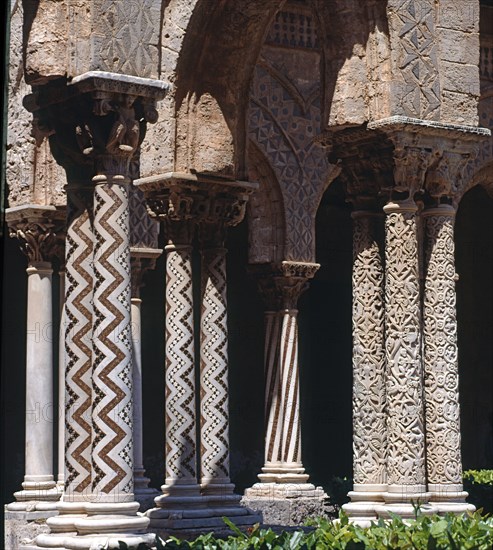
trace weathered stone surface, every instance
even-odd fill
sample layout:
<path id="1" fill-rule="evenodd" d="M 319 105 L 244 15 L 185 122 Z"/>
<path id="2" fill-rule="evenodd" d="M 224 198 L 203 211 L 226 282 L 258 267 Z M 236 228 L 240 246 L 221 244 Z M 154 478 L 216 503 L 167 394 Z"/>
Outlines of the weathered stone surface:
<path id="1" fill-rule="evenodd" d="M 22 544 L 32 541 L 37 535 L 50 532 L 45 520 L 50 516 L 43 512 L 33 513 L 5 512 L 5 523 L 4 521 L 5 533 L 4 545 L 5 550 L 18 550 Z"/>
<path id="2" fill-rule="evenodd" d="M 310 498 L 276 499 L 262 498 L 251 498 L 243 497 L 241 504 L 262 514 L 262 523 L 266 525 L 275 525 L 290 526 L 301 525 L 308 519 L 314 519 L 320 517 L 335 517 L 335 510 L 326 499 Z"/>

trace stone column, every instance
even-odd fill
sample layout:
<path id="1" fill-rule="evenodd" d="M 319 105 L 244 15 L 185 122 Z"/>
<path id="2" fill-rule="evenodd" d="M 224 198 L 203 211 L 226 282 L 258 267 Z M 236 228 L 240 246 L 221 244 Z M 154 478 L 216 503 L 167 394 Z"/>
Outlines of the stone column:
<path id="1" fill-rule="evenodd" d="M 399 201 L 391 201 L 384 207 L 386 236 L 385 258 L 386 262 L 385 287 L 385 307 L 387 382 L 386 388 L 387 402 L 387 461 L 388 491 L 384 494 L 385 505 L 376 507 L 379 516 L 387 516 L 390 511 L 405 517 L 414 517 L 414 504 L 422 504 L 422 513 L 427 510 L 426 504 L 429 498 L 426 488 L 424 418 L 423 401 L 423 379 L 421 349 L 421 309 L 416 224 L 417 205 L 410 199 Z"/>
<path id="2" fill-rule="evenodd" d="M 141 311 L 142 301 L 140 297 L 140 289 L 143 285 L 143 278 L 146 271 L 155 267 L 155 258 L 159 256 L 162 251 L 158 250 L 131 248 L 131 325 L 132 347 L 133 379 L 133 430 L 134 452 L 134 496 L 144 510 L 153 506 L 153 499 L 159 492 L 155 489 L 148 487 L 150 480 L 146 477 L 143 462 L 143 418 L 142 403 L 143 399 L 142 386 L 142 361 L 141 346 L 142 342 L 141 323 Z"/>
<path id="3" fill-rule="evenodd" d="M 215 224 L 201 224 L 201 292 L 202 296 L 200 346 L 200 385 L 201 389 L 200 410 L 201 456 L 201 490 L 203 495 L 217 498 L 218 502 L 234 500 L 239 503 L 240 498 L 233 495 L 234 485 L 230 482 L 229 469 L 229 393 L 228 370 L 228 340 L 226 282 L 226 249 L 224 245 L 225 234 L 223 224 L 219 222 Z"/>
<path id="4" fill-rule="evenodd" d="M 58 412 L 57 416 L 58 420 L 58 464 L 57 485 L 62 492 L 64 489 L 65 443 L 65 351 L 65 340 L 64 336 L 65 316 L 65 254 L 63 250 L 63 263 L 60 267 L 59 272 L 59 303 L 60 315 L 59 338 L 58 379 Z M 63 242 L 63 249 L 66 248 Z"/>
<path id="5" fill-rule="evenodd" d="M 28 259 L 27 276 L 26 393 L 25 442 L 25 473 L 22 485 L 23 489 L 14 493 L 17 502 L 7 505 L 7 511 L 31 512 L 30 519 L 35 519 L 32 512 L 40 512 L 46 517 L 56 510 L 56 502 L 61 497 L 53 475 L 54 420 L 53 385 L 52 284 L 52 265 L 51 261 L 56 249 L 57 216 L 55 207 L 40 207 L 21 207 L 9 209 L 7 213 L 10 235 L 19 239 L 23 251 Z"/>
<path id="6" fill-rule="evenodd" d="M 474 506 L 466 503 L 467 492 L 463 492 L 460 435 L 459 384 L 458 361 L 456 305 L 454 246 L 454 231 L 455 209 L 446 203 L 425 209 L 423 213 L 426 241 L 425 253 L 426 257 L 423 315 L 424 343 L 425 406 L 426 416 L 426 463 L 428 486 L 431 495 L 430 502 L 438 513 L 452 512 L 459 513 L 475 510 Z"/>
<path id="7" fill-rule="evenodd" d="M 298 347 L 297 303 L 301 294 L 308 286 L 308 280 L 313 277 L 319 267 L 318 264 L 284 261 L 277 272 L 273 272 L 269 278 L 261 282 L 261 288 L 269 306 L 278 309 L 275 313 L 267 313 L 265 352 L 266 370 L 266 417 L 265 464 L 257 478 L 261 481 L 245 491 L 244 503 L 253 508 L 263 510 L 264 520 L 268 522 L 272 512 L 267 502 L 276 501 L 277 515 L 281 515 L 284 523 L 292 521 L 292 512 L 291 507 L 297 505 L 294 498 L 311 499 L 312 503 L 308 505 L 311 512 L 323 514 L 323 500 L 326 496 L 322 489 L 308 482 L 309 476 L 302 465 L 300 415 Z M 286 510 L 282 499 L 289 499 L 289 506 Z M 312 508 L 316 498 L 319 503 L 317 508 Z M 300 512 L 306 514 L 308 509 L 304 510 L 300 504 Z M 271 517 L 275 523 L 280 518 Z"/>
<path id="8" fill-rule="evenodd" d="M 64 430 L 63 438 L 64 442 L 64 491 L 62 501 L 58 506 L 59 516 L 49 519 L 48 523 L 51 533 L 56 533 L 55 537 L 63 537 L 65 533 L 76 532 L 74 521 L 85 515 L 85 505 L 92 497 L 91 441 L 92 437 L 91 415 L 92 411 L 92 365 L 93 285 L 94 281 L 93 260 L 94 243 L 93 230 L 93 212 L 92 187 L 87 184 L 73 182 L 66 186 L 67 198 L 67 213 L 65 251 L 65 282 L 64 311 L 61 339 L 64 344 L 62 370 L 63 374 Z M 44 543 L 44 537 L 42 536 L 36 540 L 41 547 Z"/>
<path id="9" fill-rule="evenodd" d="M 385 370 L 384 309 L 384 277 L 382 256 L 377 236 L 377 231 L 381 216 L 371 211 L 357 210 L 353 213 L 353 269 L 352 276 L 353 298 L 353 466 L 354 487 L 349 496 L 352 502 L 343 506 L 351 521 L 367 527 L 376 517 L 375 506 L 383 501 L 383 493 L 387 490 L 386 479 L 386 451 L 387 441 L 385 385 L 386 381 Z"/>

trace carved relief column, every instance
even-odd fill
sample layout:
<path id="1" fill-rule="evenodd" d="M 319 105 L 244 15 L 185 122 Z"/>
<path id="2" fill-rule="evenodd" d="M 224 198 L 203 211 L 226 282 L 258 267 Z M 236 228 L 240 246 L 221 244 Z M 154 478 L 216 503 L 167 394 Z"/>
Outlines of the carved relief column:
<path id="1" fill-rule="evenodd" d="M 446 204 L 441 204 L 436 207 L 427 208 L 423 213 L 426 235 L 426 272 L 424 296 L 424 352 L 426 429 L 428 489 L 431 495 L 430 502 L 439 513 L 450 511 L 459 513 L 474 510 L 474 506 L 464 503 L 468 493 L 463 491 L 460 434 L 460 425 L 457 333 L 454 246 L 454 228 L 455 208 Z"/>
<path id="2" fill-rule="evenodd" d="M 421 349 L 421 311 L 416 220 L 417 205 L 412 198 L 399 201 L 391 201 L 383 208 L 386 215 L 386 274 L 385 278 L 387 389 L 387 458 L 388 492 L 384 495 L 386 506 L 377 507 L 378 514 L 385 517 L 390 510 L 404 517 L 414 517 L 413 504 L 426 504 L 429 498 L 426 487 L 423 394 L 423 379 Z"/>
<path id="3" fill-rule="evenodd" d="M 376 520 L 375 506 L 383 500 L 383 493 L 387 490 L 386 459 L 387 433 L 385 408 L 386 404 L 385 396 L 386 390 L 384 320 L 384 279 L 383 260 L 377 236 L 378 225 L 382 216 L 370 210 L 355 210 L 353 214 L 353 271 L 352 275 L 353 301 L 353 466 L 354 488 L 348 495 L 352 501 L 343 508 L 351 520 L 361 525 L 369 525 L 372 520 Z"/>
<path id="4" fill-rule="evenodd" d="M 31 206 L 10 208 L 6 214 L 10 236 L 19 239 L 21 248 L 28 258 L 27 278 L 26 393 L 25 446 L 25 471 L 23 489 L 13 494 L 17 501 L 6 506 L 8 511 L 40 512 L 52 512 L 56 510 L 56 502 L 60 497 L 60 492 L 56 485 L 53 473 L 54 418 L 53 387 L 52 282 L 52 259 L 55 253 L 57 241 L 57 233 L 63 224 L 63 212 L 58 212 L 54 206 Z"/>
<path id="5" fill-rule="evenodd" d="M 452 205 L 452 190 L 462 186 L 464 170 L 471 157 L 470 153 L 457 153 L 445 151 L 437 164 L 427 177 L 426 188 L 434 203 L 427 206 L 422 213 L 425 242 L 423 318 L 426 434 L 426 464 L 428 487 L 431 495 L 430 502 L 438 513 L 452 512 L 461 513 L 475 510 L 474 506 L 466 503 L 467 492 L 463 492 L 462 473 L 459 391 L 456 301 L 456 285 L 454 233 L 455 209 Z"/>

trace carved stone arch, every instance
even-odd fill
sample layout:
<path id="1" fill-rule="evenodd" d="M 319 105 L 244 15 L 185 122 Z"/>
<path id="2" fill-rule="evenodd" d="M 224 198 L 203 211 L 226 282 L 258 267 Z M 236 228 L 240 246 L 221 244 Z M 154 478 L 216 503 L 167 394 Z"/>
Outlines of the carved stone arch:
<path id="1" fill-rule="evenodd" d="M 248 205 L 247 216 L 249 231 L 249 263 L 276 263 L 282 261 L 284 257 L 286 235 L 285 214 L 281 190 L 277 179 L 268 161 L 257 145 L 250 139 L 249 144 L 249 178 L 259 183 L 259 188 L 251 197 Z"/>

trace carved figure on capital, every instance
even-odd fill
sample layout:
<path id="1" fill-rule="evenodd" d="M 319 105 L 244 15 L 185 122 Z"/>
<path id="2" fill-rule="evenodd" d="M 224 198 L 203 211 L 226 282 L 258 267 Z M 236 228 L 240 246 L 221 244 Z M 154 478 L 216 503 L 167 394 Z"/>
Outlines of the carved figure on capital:
<path id="1" fill-rule="evenodd" d="M 461 192 L 463 187 L 465 178 L 464 176 L 468 166 L 474 159 L 474 155 L 470 153 L 447 151 L 442 151 L 438 160 L 430 169 L 426 177 L 426 189 L 431 197 L 438 200 L 442 197 L 452 197 Z"/>
<path id="2" fill-rule="evenodd" d="M 54 221 L 48 220 L 43 221 L 25 220 L 9 223 L 9 237 L 19 239 L 21 250 L 27 257 L 30 264 L 37 262 L 50 262 L 58 255 L 59 249 L 59 233 L 63 231 L 63 221 L 59 221 L 58 228 Z"/>
<path id="3" fill-rule="evenodd" d="M 401 193 L 408 193 L 410 198 L 423 189 L 426 173 L 429 166 L 433 159 L 433 152 L 429 149 L 422 147 L 396 145 L 393 156 L 394 162 L 394 190 Z"/>

